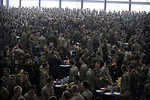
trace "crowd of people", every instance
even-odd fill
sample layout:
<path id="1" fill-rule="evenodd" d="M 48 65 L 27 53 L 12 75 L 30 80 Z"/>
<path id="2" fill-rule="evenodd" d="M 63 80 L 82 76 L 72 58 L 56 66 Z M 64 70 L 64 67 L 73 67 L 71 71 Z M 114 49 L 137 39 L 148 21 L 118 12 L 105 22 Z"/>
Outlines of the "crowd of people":
<path id="1" fill-rule="evenodd" d="M 4 6 L 0 6 L 0 72 L 0 100 L 37 100 L 40 95 L 41 100 L 58 100 L 53 85 L 54 80 L 63 78 L 61 74 L 57 71 L 64 60 L 69 60 L 70 70 L 67 74 L 69 78 L 68 86 L 62 95 L 62 100 L 94 100 L 93 95 L 95 90 L 112 85 L 120 77 L 122 77 L 120 89 L 119 93 L 123 96 L 123 100 L 127 99 L 136 100 L 149 100 L 150 96 L 150 76 L 149 72 L 150 54 L 149 52 L 150 48 L 150 13 L 142 12 L 132 12 L 128 11 L 116 12 L 106 12 L 102 10 L 79 9 L 59 8 L 43 8 L 40 10 L 37 8 L 7 8 Z"/>

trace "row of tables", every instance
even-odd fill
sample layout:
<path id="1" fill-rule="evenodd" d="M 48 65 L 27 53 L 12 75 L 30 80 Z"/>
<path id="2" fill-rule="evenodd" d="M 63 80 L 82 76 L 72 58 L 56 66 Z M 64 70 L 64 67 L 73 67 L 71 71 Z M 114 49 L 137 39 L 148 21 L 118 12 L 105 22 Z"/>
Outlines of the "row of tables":
<path id="1" fill-rule="evenodd" d="M 117 89 L 113 89 L 117 87 L 118 84 L 118 88 L 120 86 L 121 82 L 121 78 L 118 78 L 118 80 L 116 80 L 116 83 L 118 83 L 113 86 L 111 86 L 99 89 L 100 90 L 96 90 L 93 92 L 94 100 L 100 100 L 101 97 L 103 100 L 118 100 L 117 98 L 121 97 L 120 96 L 120 94 Z M 57 81 L 59 80 L 54 81 L 54 86 L 53 86 L 55 90 L 55 93 L 58 98 L 61 98 L 62 94 L 66 89 L 66 87 L 69 85 L 65 82 L 66 83 L 60 82 L 63 80 L 64 82 L 64 79 L 60 79 L 62 80 Z M 61 65 L 60 67 L 63 72 L 67 72 L 66 71 L 68 72 L 70 68 L 70 65 Z M 68 76 L 67 79 L 69 78 Z"/>

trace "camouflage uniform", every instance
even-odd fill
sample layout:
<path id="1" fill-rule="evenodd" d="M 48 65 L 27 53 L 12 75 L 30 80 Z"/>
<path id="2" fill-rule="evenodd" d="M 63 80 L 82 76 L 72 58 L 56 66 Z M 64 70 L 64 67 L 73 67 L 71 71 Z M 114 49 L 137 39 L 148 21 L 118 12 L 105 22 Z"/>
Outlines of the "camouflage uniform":
<path id="1" fill-rule="evenodd" d="M 25 93 L 24 98 L 25 96 L 25 100 L 37 100 L 37 95 L 35 94 L 31 94 L 30 92 L 26 92 L 28 93 Z"/>
<path id="2" fill-rule="evenodd" d="M 129 78 L 130 80 L 129 76 L 130 78 L 129 72 L 124 72 L 122 76 L 121 81 L 120 93 L 123 94 L 125 94 L 123 93 L 127 90 L 129 90 L 130 82 Z"/>
<path id="3" fill-rule="evenodd" d="M 86 74 L 88 70 L 88 68 L 86 64 L 85 63 L 81 65 L 80 70 L 80 77 L 81 81 L 85 81 L 86 79 Z"/>
<path id="4" fill-rule="evenodd" d="M 48 87 L 48 85 L 46 85 L 42 88 L 41 92 L 42 100 L 47 100 L 52 96 L 54 96 L 54 89 L 51 85 L 51 87 Z"/>
<path id="5" fill-rule="evenodd" d="M 73 65 L 70 70 L 69 73 L 69 82 L 72 82 L 73 81 L 73 77 L 76 75 L 78 75 L 78 68 L 74 65 Z"/>
<path id="6" fill-rule="evenodd" d="M 92 100 L 92 92 L 88 90 L 85 91 L 84 90 L 82 94 L 81 94 L 85 99 L 86 100 Z"/>
<path id="7" fill-rule="evenodd" d="M 39 71 L 40 69 L 40 89 L 41 89 L 46 85 L 48 77 L 49 77 L 49 71 L 43 68 L 43 66 L 40 66 Z"/>
<path id="8" fill-rule="evenodd" d="M 74 96 L 70 99 L 73 100 L 85 100 L 83 96 L 81 95 L 77 95 L 75 96 Z"/>

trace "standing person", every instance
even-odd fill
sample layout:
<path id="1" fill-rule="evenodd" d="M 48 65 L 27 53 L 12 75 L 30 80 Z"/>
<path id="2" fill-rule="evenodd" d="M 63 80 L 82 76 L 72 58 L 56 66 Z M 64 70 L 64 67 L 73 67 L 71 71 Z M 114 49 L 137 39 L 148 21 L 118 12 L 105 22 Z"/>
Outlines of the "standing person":
<path id="1" fill-rule="evenodd" d="M 45 63 L 41 65 L 39 69 L 40 71 L 40 91 L 46 84 L 47 80 L 49 76 L 49 64 L 47 63 Z"/>
<path id="2" fill-rule="evenodd" d="M 73 96 L 71 99 L 72 100 L 85 100 L 83 96 L 79 94 L 78 86 L 77 85 L 73 85 L 71 88 L 71 89 Z"/>
<path id="3" fill-rule="evenodd" d="M 83 91 L 81 95 L 86 99 L 84 100 L 92 100 L 92 93 L 93 92 L 89 91 L 89 83 L 85 81 L 82 83 L 82 89 Z"/>
<path id="4" fill-rule="evenodd" d="M 8 88 L 7 88 L 10 94 L 10 98 L 12 98 L 14 91 L 14 89 L 17 85 L 16 80 L 16 76 L 14 75 L 10 75 L 8 86 Z"/>
<path id="5" fill-rule="evenodd" d="M 11 100 L 25 100 L 25 98 L 21 95 L 22 93 L 22 88 L 20 86 L 16 86 L 14 89 L 14 95 Z"/>
<path id="6" fill-rule="evenodd" d="M 130 76 L 128 71 L 127 66 L 123 65 L 121 68 L 123 72 L 123 74 L 121 80 L 120 92 L 121 94 L 125 94 L 125 93 L 129 92 L 130 88 L 129 90 L 130 84 L 130 79 L 129 81 L 130 77 L 129 79 Z"/>
<path id="7" fill-rule="evenodd" d="M 80 61 L 81 65 L 79 72 L 80 72 L 80 77 L 81 81 L 85 81 L 86 80 L 86 76 L 88 69 L 88 67 L 85 63 L 85 59 L 81 57 L 79 61 Z"/>
<path id="8" fill-rule="evenodd" d="M 14 33 L 11 33 L 11 43 L 12 47 L 16 45 L 17 43 L 17 37 L 16 32 L 12 32 Z"/>
<path id="9" fill-rule="evenodd" d="M 138 86 L 137 85 L 139 77 L 139 72 L 136 70 L 135 65 L 131 64 L 130 67 L 131 68 L 130 71 L 130 94 L 132 98 L 137 99 L 137 90 Z M 136 65 L 136 67 L 137 67 L 137 66 Z"/>
<path id="10" fill-rule="evenodd" d="M 42 35 L 41 34 L 37 41 L 39 46 L 42 51 L 47 44 L 46 39 L 43 35 Z"/>
<path id="11" fill-rule="evenodd" d="M 71 93 L 68 91 L 64 91 L 62 95 L 62 100 L 70 100 L 71 96 Z"/>
<path id="12" fill-rule="evenodd" d="M 58 46 L 62 46 L 63 47 L 65 43 L 65 37 L 64 39 L 62 32 L 59 36 L 58 41 Z"/>
<path id="13" fill-rule="evenodd" d="M 91 53 L 93 50 L 93 42 L 92 38 L 89 37 L 87 41 L 87 48 Z"/>
<path id="14" fill-rule="evenodd" d="M 93 82 L 94 80 L 94 89 L 98 89 L 102 87 L 103 87 L 103 80 L 102 76 L 103 78 L 102 74 L 103 74 L 101 69 L 100 68 L 100 63 L 98 62 L 95 63 L 94 71 L 94 75 L 93 80 L 94 78 Z"/>
<path id="15" fill-rule="evenodd" d="M 8 68 L 4 68 L 3 70 L 4 76 L 1 78 L 4 84 L 4 87 L 8 88 L 8 84 L 10 75 L 10 69 Z"/>
<path id="16" fill-rule="evenodd" d="M 25 92 L 24 98 L 25 96 L 25 100 L 37 100 L 38 96 L 37 98 L 36 91 L 36 87 L 37 86 L 33 85 L 29 88 L 31 89 L 26 93 Z"/>
<path id="17" fill-rule="evenodd" d="M 22 93 L 24 94 L 29 91 L 29 90 L 31 86 L 31 84 L 29 80 L 29 73 L 28 72 L 24 72 L 23 75 L 23 81 L 21 82 L 21 86 L 23 90 Z"/>
<path id="18" fill-rule="evenodd" d="M 111 61 L 109 60 L 107 60 L 105 65 L 101 68 L 102 72 L 102 74 L 103 78 L 107 81 L 106 85 L 108 85 L 112 84 L 113 80 L 112 82 L 112 79 L 110 75 L 109 68 L 111 65 Z"/>
<path id="19" fill-rule="evenodd" d="M 3 87 L 3 82 L 0 78 L 0 100 L 9 100 L 9 92 L 7 88 Z"/>
<path id="20" fill-rule="evenodd" d="M 69 82 L 72 82 L 73 81 L 73 77 L 76 75 L 78 75 L 78 69 L 75 65 L 72 59 L 70 62 L 71 68 L 69 72 Z"/>
<path id="21" fill-rule="evenodd" d="M 52 86 L 54 82 L 54 79 L 50 77 L 50 78 L 47 79 L 47 84 L 42 88 L 41 93 L 42 100 L 48 100 L 50 97 L 55 95 L 54 92 L 55 94 L 54 89 Z"/>
<path id="22" fill-rule="evenodd" d="M 70 83 L 67 88 L 69 90 L 71 90 L 71 88 L 73 85 L 77 85 L 78 87 L 79 92 L 81 92 L 82 88 L 81 90 L 81 84 L 79 75 L 75 75 L 73 79 L 73 82 Z"/>
<path id="23" fill-rule="evenodd" d="M 92 91 L 94 91 L 94 73 L 95 65 L 94 64 L 92 65 L 91 66 L 88 71 L 86 75 L 86 79 L 89 84 L 89 89 Z"/>
<path id="24" fill-rule="evenodd" d="M 24 50 L 26 51 L 28 48 L 28 33 L 24 31 L 21 36 L 21 41 L 20 41 Z"/>

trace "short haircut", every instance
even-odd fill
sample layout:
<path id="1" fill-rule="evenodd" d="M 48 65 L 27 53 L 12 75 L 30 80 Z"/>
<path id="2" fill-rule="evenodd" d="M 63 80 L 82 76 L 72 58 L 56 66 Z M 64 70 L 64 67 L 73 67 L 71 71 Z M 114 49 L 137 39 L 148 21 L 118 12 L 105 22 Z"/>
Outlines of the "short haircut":
<path id="1" fill-rule="evenodd" d="M 82 84 L 87 90 L 89 87 L 89 83 L 86 81 L 85 80 Z"/>
<path id="2" fill-rule="evenodd" d="M 7 70 L 10 74 L 10 69 L 8 68 L 4 68 L 4 70 Z"/>
<path id="3" fill-rule="evenodd" d="M 44 69 L 48 64 L 49 63 L 44 63 L 42 65 Z"/>
<path id="4" fill-rule="evenodd" d="M 23 74 L 28 76 L 29 78 L 29 74 L 26 70 L 24 73 L 23 71 Z"/>
<path id="5" fill-rule="evenodd" d="M 36 89 L 37 87 L 37 86 L 32 84 L 30 87 L 30 89 Z"/>
<path id="6" fill-rule="evenodd" d="M 51 96 L 51 98 L 50 96 L 48 100 L 57 100 L 57 97 L 55 96 Z"/>
<path id="7" fill-rule="evenodd" d="M 101 52 L 97 52 L 96 54 L 100 56 L 101 54 Z"/>
<path id="8" fill-rule="evenodd" d="M 78 80 L 80 80 L 80 76 L 78 75 L 74 75 L 74 79 L 75 78 Z"/>
<path id="9" fill-rule="evenodd" d="M 75 92 L 79 92 L 78 86 L 77 85 L 73 85 L 72 87 L 71 85 L 71 91 L 75 93 Z"/>
<path id="10" fill-rule="evenodd" d="M 47 80 L 48 83 L 54 80 L 52 77 L 49 77 Z"/>
<path id="11" fill-rule="evenodd" d="M 13 73 L 10 77 L 10 78 L 14 78 L 16 81 L 16 77 Z"/>
<path id="12" fill-rule="evenodd" d="M 85 62 L 85 58 L 83 57 L 79 58 L 84 62 Z"/>
<path id="13" fill-rule="evenodd" d="M 107 60 L 106 63 L 107 64 L 111 64 L 111 60 Z"/>
<path id="14" fill-rule="evenodd" d="M 70 92 L 66 90 L 66 91 L 63 92 L 63 96 L 68 100 L 71 98 L 71 93 Z"/>
<path id="15" fill-rule="evenodd" d="M 14 88 L 14 92 L 17 92 L 18 90 L 19 88 L 22 93 L 22 87 L 20 86 L 15 86 Z"/>
<path id="16" fill-rule="evenodd" d="M 123 71 L 127 71 L 127 66 L 126 65 L 122 65 L 121 68 Z"/>

